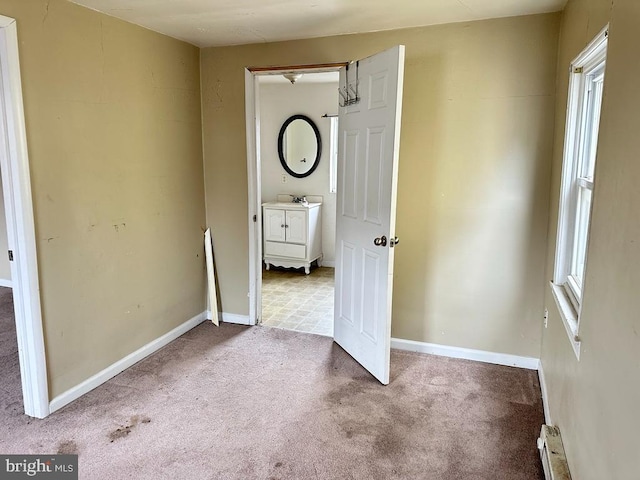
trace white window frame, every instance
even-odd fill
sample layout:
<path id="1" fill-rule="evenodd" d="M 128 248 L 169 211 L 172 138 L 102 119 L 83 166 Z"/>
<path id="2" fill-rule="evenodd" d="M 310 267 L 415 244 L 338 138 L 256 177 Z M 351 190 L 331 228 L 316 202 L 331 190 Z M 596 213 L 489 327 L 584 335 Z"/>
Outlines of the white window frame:
<path id="1" fill-rule="evenodd" d="M 591 209 L 593 202 L 595 157 L 597 150 L 597 137 L 599 129 L 602 95 L 608 38 L 608 24 L 573 61 L 570 66 L 562 176 L 559 207 L 558 229 L 554 270 L 554 278 L 551 284 L 553 294 L 576 357 L 580 358 L 580 339 L 579 335 L 580 315 L 583 303 L 584 280 L 586 268 Z M 584 266 L 581 276 L 575 272 L 575 255 L 584 255 Z M 580 199 L 581 195 L 587 193 L 591 196 L 588 206 L 585 200 Z M 579 210 L 579 206 L 588 207 L 581 216 Z M 583 237 L 577 238 L 581 231 Z"/>

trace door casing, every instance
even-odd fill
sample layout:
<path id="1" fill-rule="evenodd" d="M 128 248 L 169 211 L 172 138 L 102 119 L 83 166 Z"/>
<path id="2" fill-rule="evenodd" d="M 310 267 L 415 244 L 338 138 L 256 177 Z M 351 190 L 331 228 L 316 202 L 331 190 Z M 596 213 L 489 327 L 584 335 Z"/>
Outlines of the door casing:
<path id="1" fill-rule="evenodd" d="M 50 410 L 43 329 L 42 321 L 32 197 L 22 92 L 16 23 L 15 19 L 0 15 L 0 150 L 0 166 L 5 204 L 8 244 L 14 259 L 11 263 L 13 298 L 25 415 L 38 418 L 49 416 Z"/>
<path id="2" fill-rule="evenodd" d="M 261 313 L 262 263 L 262 227 L 260 171 L 261 167 L 260 154 L 260 139 L 259 86 L 255 76 L 279 74 L 290 71 L 306 73 L 335 72 L 349 62 L 340 62 L 338 63 L 273 67 L 245 67 L 245 98 L 248 195 L 249 267 L 249 325 L 256 325 L 259 321 L 259 317 Z"/>

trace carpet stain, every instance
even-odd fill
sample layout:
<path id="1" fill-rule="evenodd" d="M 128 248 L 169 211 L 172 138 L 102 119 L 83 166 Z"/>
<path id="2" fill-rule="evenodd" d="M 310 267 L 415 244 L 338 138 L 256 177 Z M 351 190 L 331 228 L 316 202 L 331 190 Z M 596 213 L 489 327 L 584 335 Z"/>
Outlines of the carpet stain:
<path id="1" fill-rule="evenodd" d="M 136 427 L 140 424 L 150 423 L 151 421 L 150 417 L 145 416 L 133 415 L 127 425 L 122 426 L 113 431 L 109 433 L 108 437 L 111 443 L 117 440 L 125 437 L 129 435 L 135 427 Z"/>
<path id="2" fill-rule="evenodd" d="M 116 440 L 126 437 L 131 431 L 132 427 L 130 426 L 126 426 L 117 429 L 111 432 L 109 435 L 110 442 L 112 443 Z"/>
<path id="3" fill-rule="evenodd" d="M 341 405 L 344 400 L 351 398 L 361 393 L 366 389 L 366 385 L 361 382 L 352 380 L 344 384 L 342 384 L 337 387 L 329 392 L 326 396 L 326 402 L 336 405 Z"/>
<path id="4" fill-rule="evenodd" d="M 77 454 L 78 452 L 78 447 L 76 443 L 76 442 L 70 440 L 68 441 L 64 441 L 59 444 L 57 448 L 57 454 Z"/>
<path id="5" fill-rule="evenodd" d="M 276 462 L 275 465 L 276 468 L 279 468 L 283 466 L 283 463 L 281 462 Z"/>
<path id="6" fill-rule="evenodd" d="M 150 418 L 146 416 L 142 416 L 134 415 L 133 417 L 132 415 L 130 422 L 132 426 L 136 426 L 140 423 L 144 423 L 143 424 L 152 422 Z"/>
<path id="7" fill-rule="evenodd" d="M 346 439 L 361 442 L 370 442 L 376 458 L 383 458 L 392 459 L 402 455 L 407 448 L 406 434 L 425 416 L 425 408 L 416 404 L 414 408 L 407 408 L 395 402 L 389 403 L 386 397 L 402 398 L 406 396 L 407 387 L 399 383 L 387 386 L 379 385 L 376 380 L 351 380 L 336 386 L 326 395 L 324 401 Z"/>
<path id="8" fill-rule="evenodd" d="M 382 457 L 395 457 L 403 452 L 405 443 L 401 435 L 392 430 L 385 432 L 380 432 L 374 440 L 373 449 L 377 456 Z"/>
<path id="9" fill-rule="evenodd" d="M 464 465 L 462 460 L 465 459 L 473 463 L 473 459 L 466 455 L 460 445 L 459 441 L 453 438 L 448 446 L 448 450 L 446 456 L 447 460 L 446 467 L 446 471 L 442 473 L 442 478 L 463 478 L 463 473 L 462 468 Z M 497 466 L 495 467 L 498 469 L 501 467 Z"/>
<path id="10" fill-rule="evenodd" d="M 344 357 L 340 354 L 343 352 L 337 351 L 338 347 L 335 347 L 333 343 L 329 352 L 329 354 L 325 360 L 324 365 L 325 369 L 332 374 L 334 370 L 338 370 L 342 365 L 344 361 Z"/>

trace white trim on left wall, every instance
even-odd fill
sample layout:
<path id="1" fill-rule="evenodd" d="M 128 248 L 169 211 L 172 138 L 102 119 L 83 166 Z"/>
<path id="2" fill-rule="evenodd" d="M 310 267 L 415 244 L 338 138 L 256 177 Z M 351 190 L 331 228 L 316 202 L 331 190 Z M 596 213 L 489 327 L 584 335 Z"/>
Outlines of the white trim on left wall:
<path id="1" fill-rule="evenodd" d="M 13 285 L 11 280 L 7 279 L 0 279 L 0 287 L 13 288 Z"/>
<path id="2" fill-rule="evenodd" d="M 8 247 L 13 253 L 14 261 L 10 262 L 13 293 L 13 300 L 24 407 L 25 414 L 37 418 L 43 418 L 49 415 L 49 395 L 41 308 L 33 208 L 19 57 L 16 20 L 0 15 L 0 151 L 0 165 L 6 214 Z"/>
<path id="3" fill-rule="evenodd" d="M 114 363 L 91 377 L 54 398 L 49 405 L 49 409 L 51 413 L 56 411 L 94 389 L 138 362 L 142 360 L 187 332 L 206 320 L 206 312 L 202 312 L 160 337 L 152 341 L 130 354 Z"/>

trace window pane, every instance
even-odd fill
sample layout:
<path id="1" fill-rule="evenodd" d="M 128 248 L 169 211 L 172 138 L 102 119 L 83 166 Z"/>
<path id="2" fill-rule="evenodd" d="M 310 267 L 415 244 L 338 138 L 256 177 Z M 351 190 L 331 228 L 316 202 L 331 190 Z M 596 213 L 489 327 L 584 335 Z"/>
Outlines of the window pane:
<path id="1" fill-rule="evenodd" d="M 588 178 L 593 178 L 594 174 L 597 149 L 597 144 L 599 128 L 601 107 L 603 88 L 603 74 L 599 74 L 596 78 L 591 78 L 592 86 L 591 126 L 589 136 L 588 151 L 585 158 L 586 163 L 584 171 L 584 176 Z"/>
<path id="2" fill-rule="evenodd" d="M 571 269 L 570 275 L 574 278 L 581 290 L 582 288 L 584 275 L 590 212 L 591 206 L 592 194 L 591 190 L 584 188 L 579 188 L 574 239 L 574 246 L 572 254 Z"/>

